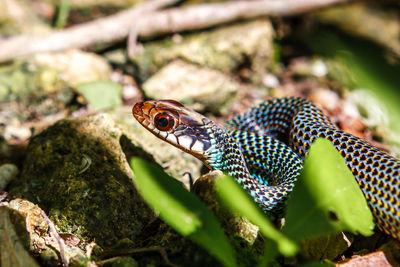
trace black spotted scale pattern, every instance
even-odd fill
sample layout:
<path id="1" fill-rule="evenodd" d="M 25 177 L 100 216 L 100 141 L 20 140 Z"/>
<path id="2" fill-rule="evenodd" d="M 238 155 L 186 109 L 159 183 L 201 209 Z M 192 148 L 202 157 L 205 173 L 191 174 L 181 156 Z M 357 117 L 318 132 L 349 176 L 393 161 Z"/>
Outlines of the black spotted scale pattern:
<path id="1" fill-rule="evenodd" d="M 234 118 L 227 123 L 227 128 L 232 131 L 248 131 L 271 136 L 290 145 L 297 154 L 303 158 L 307 155 L 310 145 L 316 138 L 321 137 L 330 140 L 345 160 L 346 164 L 353 174 L 366 198 L 377 225 L 381 230 L 400 240 L 400 161 L 363 140 L 342 131 L 335 127 L 321 111 L 307 100 L 300 98 L 287 97 L 270 100 Z"/>
<path id="2" fill-rule="evenodd" d="M 225 171 L 235 179 L 252 197 L 264 211 L 275 216 L 281 215 L 289 194 L 293 189 L 294 183 L 299 175 L 302 168 L 302 160 L 290 147 L 278 140 L 270 137 L 253 132 L 237 131 L 228 132 L 216 124 L 208 124 L 207 128 L 213 139 L 211 154 L 216 153 L 212 160 L 208 161 L 212 168 Z"/>
<path id="3" fill-rule="evenodd" d="M 295 179 L 291 177 L 297 177 L 302 169 L 302 160 L 295 154 L 294 154 L 292 149 L 282 142 L 269 136 L 261 135 L 255 132 L 234 131 L 230 133 L 236 141 L 240 144 L 241 150 L 246 162 L 248 169 L 253 177 L 255 177 L 261 183 L 272 186 L 280 184 L 291 185 Z"/>
<path id="4" fill-rule="evenodd" d="M 262 193 L 265 187 L 260 187 L 255 190 L 256 194 L 250 193 L 256 201 L 262 203 L 263 209 L 271 213 L 278 214 L 282 212 L 290 192 L 294 189 L 294 184 L 300 174 L 302 167 L 302 159 L 296 155 L 291 148 L 282 142 L 274 138 L 254 132 L 240 131 L 234 131 L 230 133 L 239 145 L 240 144 L 241 150 L 246 162 L 247 167 L 253 178 L 255 178 L 259 183 L 269 187 L 269 189 L 274 195 L 274 197 L 265 197 Z"/>

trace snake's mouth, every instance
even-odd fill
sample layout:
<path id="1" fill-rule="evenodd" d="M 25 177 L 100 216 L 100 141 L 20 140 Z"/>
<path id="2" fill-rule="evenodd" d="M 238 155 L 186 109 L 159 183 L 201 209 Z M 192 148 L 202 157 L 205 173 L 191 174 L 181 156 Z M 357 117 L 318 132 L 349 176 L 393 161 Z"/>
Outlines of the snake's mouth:
<path id="1" fill-rule="evenodd" d="M 138 102 L 133 106 L 132 111 L 132 113 L 135 119 L 143 126 L 150 131 L 152 130 L 149 127 L 151 121 L 151 119 L 149 116 L 149 107 L 146 107 L 145 102 Z"/>
<path id="2" fill-rule="evenodd" d="M 135 104 L 132 109 L 132 113 L 134 117 L 138 122 L 144 126 L 142 123 L 144 120 L 142 108 L 143 108 L 143 102 L 139 102 Z"/>

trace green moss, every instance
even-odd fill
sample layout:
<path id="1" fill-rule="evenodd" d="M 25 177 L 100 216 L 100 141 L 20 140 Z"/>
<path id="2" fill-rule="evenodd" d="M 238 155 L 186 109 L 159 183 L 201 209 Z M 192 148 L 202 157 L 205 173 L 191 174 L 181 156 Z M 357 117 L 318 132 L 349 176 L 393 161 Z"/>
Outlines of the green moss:
<path id="1" fill-rule="evenodd" d="M 128 237 L 132 240 L 136 240 L 146 222 L 154 217 L 153 213 L 142 201 L 131 181 L 132 175 L 127 167 L 118 139 L 109 139 L 111 126 L 104 116 L 67 120 L 61 121 L 39 135 L 33 138 L 28 149 L 28 153 L 19 184 L 12 186 L 11 194 L 25 197 L 39 205 L 59 227 L 61 232 L 72 233 L 86 241 L 96 240 L 99 245 L 111 246 L 120 239 Z M 83 165 L 90 164 L 88 168 Z"/>
<path id="2" fill-rule="evenodd" d="M 0 82 L 1 86 L 0 93 L 0 101 L 16 101 L 24 103 L 31 102 L 32 100 L 36 103 L 40 101 L 43 96 L 50 93 L 58 92 L 62 92 L 67 85 L 59 79 L 57 71 L 43 66 L 39 66 L 28 62 L 21 62 L 10 65 L 0 67 Z"/>

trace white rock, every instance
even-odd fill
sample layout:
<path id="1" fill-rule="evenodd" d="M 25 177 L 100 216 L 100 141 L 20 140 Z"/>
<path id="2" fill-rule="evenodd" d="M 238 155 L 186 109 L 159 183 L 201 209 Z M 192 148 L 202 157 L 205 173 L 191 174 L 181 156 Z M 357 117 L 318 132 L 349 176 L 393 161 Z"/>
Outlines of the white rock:
<path id="1" fill-rule="evenodd" d="M 325 63 L 321 60 L 316 60 L 312 65 L 311 73 L 315 76 L 318 77 L 322 77 L 327 75 L 328 73 L 328 69 Z"/>

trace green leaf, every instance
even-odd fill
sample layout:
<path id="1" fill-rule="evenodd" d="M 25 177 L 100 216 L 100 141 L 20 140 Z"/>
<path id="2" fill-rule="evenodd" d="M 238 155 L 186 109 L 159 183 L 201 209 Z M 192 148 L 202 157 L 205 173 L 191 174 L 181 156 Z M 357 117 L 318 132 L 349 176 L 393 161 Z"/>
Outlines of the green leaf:
<path id="1" fill-rule="evenodd" d="M 222 200 L 233 210 L 237 212 L 238 214 L 248 218 L 253 223 L 259 227 L 261 233 L 265 236 L 276 242 L 279 252 L 286 256 L 294 256 L 298 249 L 297 245 L 276 229 L 271 223 L 264 213 L 255 203 L 251 198 L 231 177 L 225 175 L 222 177 L 217 179 L 216 182 L 217 193 Z"/>
<path id="2" fill-rule="evenodd" d="M 57 13 L 54 26 L 57 28 L 64 28 L 67 23 L 67 22 L 71 7 L 70 2 L 70 0 L 60 0 L 58 4 L 57 11 Z"/>
<path id="3" fill-rule="evenodd" d="M 119 84 L 109 81 L 93 81 L 95 82 L 82 83 L 77 86 L 76 90 L 81 94 L 82 94 L 89 104 L 92 105 L 95 110 L 98 110 L 110 108 L 121 105 L 122 104 L 121 97 L 122 88 Z"/>
<path id="4" fill-rule="evenodd" d="M 313 144 L 310 149 L 308 157 L 306 158 L 302 175 L 298 181 L 289 199 L 287 208 L 286 221 L 283 232 L 293 239 L 298 240 L 319 236 L 346 230 L 354 233 L 358 232 L 364 235 L 371 235 L 374 226 L 372 214 L 367 205 L 367 203 L 355 179 L 345 163 L 344 159 L 334 147 L 329 140 L 319 138 Z"/>
<path id="5" fill-rule="evenodd" d="M 213 213 L 193 194 L 184 189 L 181 183 L 170 177 L 158 166 L 139 158 L 133 157 L 130 164 L 135 176 L 135 184 L 143 197 L 147 203 L 160 213 L 161 218 L 179 233 L 190 238 L 214 255 L 227 266 L 236 266 L 235 255 L 234 251 L 231 246 Z"/>

